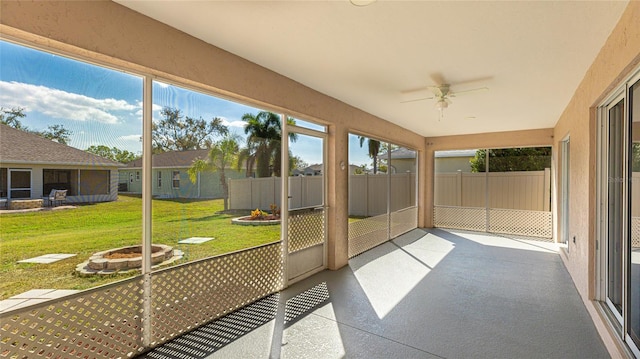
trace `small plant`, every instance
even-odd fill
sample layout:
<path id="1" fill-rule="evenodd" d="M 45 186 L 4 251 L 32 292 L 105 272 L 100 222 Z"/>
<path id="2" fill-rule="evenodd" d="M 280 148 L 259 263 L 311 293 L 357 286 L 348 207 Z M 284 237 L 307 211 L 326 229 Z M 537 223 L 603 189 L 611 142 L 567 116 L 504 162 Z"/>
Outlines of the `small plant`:
<path id="1" fill-rule="evenodd" d="M 279 217 L 281 213 L 281 211 L 276 204 L 271 204 L 270 207 L 271 215 L 276 216 L 274 217 Z"/>
<path id="2" fill-rule="evenodd" d="M 263 219 L 267 214 L 266 212 L 262 211 L 258 208 L 256 208 L 256 210 L 251 211 L 251 219 Z"/>

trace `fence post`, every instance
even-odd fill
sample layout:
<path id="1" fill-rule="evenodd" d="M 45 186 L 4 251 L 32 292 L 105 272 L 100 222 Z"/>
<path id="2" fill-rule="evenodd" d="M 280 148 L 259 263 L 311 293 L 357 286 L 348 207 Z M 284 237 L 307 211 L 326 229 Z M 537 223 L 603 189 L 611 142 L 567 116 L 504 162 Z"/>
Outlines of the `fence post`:
<path id="1" fill-rule="evenodd" d="M 369 215 L 369 210 L 368 212 L 369 206 L 368 208 L 369 202 L 369 177 L 368 173 L 365 173 L 365 186 L 364 184 L 365 190 L 365 217 L 368 217 Z"/>
<path id="2" fill-rule="evenodd" d="M 458 206 L 462 206 L 463 185 L 462 184 L 462 171 L 458 170 L 456 176 L 456 188 L 457 186 L 456 195 L 456 205 Z"/>
<path id="3" fill-rule="evenodd" d="M 545 168 L 544 171 L 544 180 L 543 205 L 544 211 L 550 211 L 551 193 L 551 185 L 550 172 L 550 168 Z"/>

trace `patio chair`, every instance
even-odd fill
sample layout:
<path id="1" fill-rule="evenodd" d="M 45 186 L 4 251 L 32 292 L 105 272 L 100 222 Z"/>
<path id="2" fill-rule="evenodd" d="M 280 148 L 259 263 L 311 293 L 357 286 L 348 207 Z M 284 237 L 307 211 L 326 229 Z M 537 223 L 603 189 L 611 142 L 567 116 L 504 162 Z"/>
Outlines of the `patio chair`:
<path id="1" fill-rule="evenodd" d="M 45 198 L 48 202 L 50 206 L 54 206 L 54 207 L 66 201 L 67 190 L 60 190 L 52 189 L 49 195 Z"/>

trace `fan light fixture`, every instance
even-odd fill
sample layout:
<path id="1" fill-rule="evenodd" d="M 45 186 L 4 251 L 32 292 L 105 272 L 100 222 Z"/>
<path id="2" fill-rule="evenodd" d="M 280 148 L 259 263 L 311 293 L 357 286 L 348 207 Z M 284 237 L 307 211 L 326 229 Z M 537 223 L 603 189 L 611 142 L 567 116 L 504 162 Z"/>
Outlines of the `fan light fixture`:
<path id="1" fill-rule="evenodd" d="M 450 88 L 450 84 L 443 84 L 435 86 L 429 86 L 425 88 L 431 91 L 433 95 L 426 97 L 415 98 L 410 98 L 401 102 L 403 103 L 419 101 L 432 99 L 437 101 L 434 104 L 436 109 L 438 109 L 440 113 L 440 119 L 442 119 L 444 114 L 444 110 L 448 107 L 451 102 L 451 98 L 455 97 L 458 95 L 481 91 L 485 91 L 489 88 L 484 87 L 461 91 L 453 92 Z M 403 94 L 407 95 L 411 95 L 412 92 L 422 93 L 423 89 L 418 90 L 410 92 L 406 92 Z"/>
<path id="2" fill-rule="evenodd" d="M 441 98 L 435 103 L 435 107 L 439 110 L 440 114 L 440 119 L 442 119 L 444 115 L 444 109 L 448 108 L 449 103 L 447 101 L 445 98 Z"/>
<path id="3" fill-rule="evenodd" d="M 372 4 L 378 0 L 350 0 L 350 3 L 355 6 L 360 7 L 364 7 Z"/>

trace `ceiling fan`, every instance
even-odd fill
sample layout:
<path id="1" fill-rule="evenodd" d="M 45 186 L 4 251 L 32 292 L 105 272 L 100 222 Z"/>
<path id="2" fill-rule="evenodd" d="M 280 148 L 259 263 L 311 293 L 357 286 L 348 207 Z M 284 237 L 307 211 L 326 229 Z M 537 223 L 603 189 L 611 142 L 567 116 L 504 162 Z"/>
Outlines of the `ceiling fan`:
<path id="1" fill-rule="evenodd" d="M 488 90 L 488 87 L 483 87 L 456 92 L 452 91 L 449 84 L 443 84 L 436 86 L 430 86 L 426 88 L 432 92 L 432 96 L 417 98 L 401 101 L 401 103 L 413 102 L 427 100 L 436 100 L 435 106 L 440 112 L 440 118 L 442 118 L 444 110 L 452 103 L 451 98 L 461 95 L 476 92 Z M 420 90 L 418 91 L 412 91 L 403 93 L 404 96 L 408 95 L 421 93 L 425 90 Z"/>

